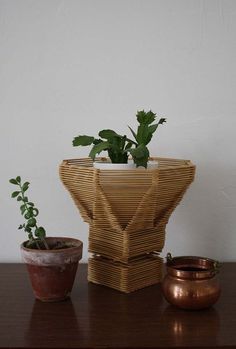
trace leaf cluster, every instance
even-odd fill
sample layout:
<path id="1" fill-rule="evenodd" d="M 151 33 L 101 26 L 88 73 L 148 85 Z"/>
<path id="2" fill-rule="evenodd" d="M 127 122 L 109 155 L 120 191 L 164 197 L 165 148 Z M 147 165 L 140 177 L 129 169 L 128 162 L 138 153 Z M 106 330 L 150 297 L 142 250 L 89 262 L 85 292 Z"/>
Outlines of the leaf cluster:
<path id="1" fill-rule="evenodd" d="M 151 111 L 146 112 L 143 110 L 137 112 L 136 116 L 139 124 L 136 132 L 129 126 L 128 126 L 133 136 L 137 143 L 137 146 L 133 149 L 130 150 L 130 154 L 132 155 L 134 162 L 137 166 L 142 166 L 146 168 L 150 154 L 147 146 L 150 142 L 153 136 L 159 125 L 163 124 L 167 120 L 164 118 L 160 118 L 158 122 L 154 124 L 153 123 L 156 119 L 156 114 Z"/>
<path id="2" fill-rule="evenodd" d="M 110 129 L 106 129 L 99 132 L 99 138 L 84 135 L 80 135 L 74 138 L 73 142 L 73 146 L 82 146 L 93 145 L 93 146 L 88 156 L 94 160 L 97 154 L 99 154 L 103 151 L 107 151 L 112 163 L 127 163 L 128 159 L 128 155 L 127 151 L 131 148 L 133 144 L 137 143 L 131 140 L 125 135 L 123 136 Z"/>
<path id="3" fill-rule="evenodd" d="M 45 229 L 37 224 L 37 217 L 40 211 L 36 208 L 34 203 L 29 201 L 26 193 L 29 188 L 30 183 L 26 182 L 22 183 L 20 175 L 16 177 L 9 180 L 11 184 L 18 186 L 18 190 L 12 192 L 11 197 L 16 199 L 20 204 L 20 210 L 23 217 L 25 218 L 26 222 L 20 225 L 17 229 L 23 229 L 28 235 L 29 242 L 28 243 L 29 246 L 37 244 L 35 245 L 40 249 L 40 242 L 48 250 L 48 246 L 45 240 L 46 234 Z"/>
<path id="4" fill-rule="evenodd" d="M 149 156 L 149 151 L 147 147 L 159 125 L 163 124 L 167 120 L 161 117 L 157 123 L 153 124 L 156 118 L 156 114 L 151 111 L 146 112 L 142 110 L 137 112 L 136 116 L 139 124 L 136 133 L 132 128 L 128 126 L 135 140 L 130 139 L 125 135 L 121 135 L 110 129 L 106 129 L 99 132 L 99 138 L 91 137 L 93 136 L 80 135 L 74 138 L 73 142 L 73 146 L 84 146 L 93 145 L 89 155 L 94 161 L 97 154 L 99 154 L 103 151 L 107 151 L 112 163 L 127 163 L 129 154 L 131 155 L 137 167 L 142 166 L 146 168 Z"/>

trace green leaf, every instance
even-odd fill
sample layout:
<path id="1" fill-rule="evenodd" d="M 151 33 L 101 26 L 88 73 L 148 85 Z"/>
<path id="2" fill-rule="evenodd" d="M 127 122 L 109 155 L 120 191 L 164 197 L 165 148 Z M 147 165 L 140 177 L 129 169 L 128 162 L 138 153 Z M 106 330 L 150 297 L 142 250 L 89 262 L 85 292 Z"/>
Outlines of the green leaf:
<path id="1" fill-rule="evenodd" d="M 39 212 L 40 211 L 36 208 L 34 208 L 32 209 L 33 215 L 34 217 L 38 216 Z"/>
<path id="2" fill-rule="evenodd" d="M 27 224 L 29 225 L 27 226 L 34 227 L 36 224 L 36 219 L 35 218 L 31 218 L 29 219 Z"/>
<path id="3" fill-rule="evenodd" d="M 33 216 L 32 215 L 29 211 L 24 215 L 24 218 L 28 220 L 29 219 Z"/>
<path id="4" fill-rule="evenodd" d="M 156 116 L 156 114 L 151 111 L 151 110 L 147 112 L 146 113 L 143 109 L 142 111 L 138 111 L 136 115 L 137 117 L 138 122 L 141 124 L 149 125 L 150 124 L 155 120 Z"/>
<path id="5" fill-rule="evenodd" d="M 130 126 L 128 126 L 132 134 L 136 141 L 137 141 L 137 135 L 132 129 Z"/>
<path id="6" fill-rule="evenodd" d="M 84 135 L 80 135 L 82 136 L 75 137 L 73 141 L 73 146 L 87 146 L 92 144 L 94 140 L 94 137 Z"/>
<path id="7" fill-rule="evenodd" d="M 94 139 L 93 144 L 95 145 L 103 142 L 103 140 L 101 139 Z"/>
<path id="8" fill-rule="evenodd" d="M 130 150 L 130 152 L 137 167 L 140 166 L 147 167 L 147 164 L 149 156 L 149 152 L 147 147 L 143 144 L 142 144 L 135 148 Z"/>
<path id="9" fill-rule="evenodd" d="M 27 225 L 24 230 L 29 233 L 31 233 L 31 228 Z"/>
<path id="10" fill-rule="evenodd" d="M 13 198 L 17 197 L 20 193 L 20 191 L 16 191 L 12 193 L 11 197 Z"/>
<path id="11" fill-rule="evenodd" d="M 151 125 L 148 127 L 149 132 L 152 134 L 155 132 L 159 124 L 159 123 Z"/>
<path id="12" fill-rule="evenodd" d="M 29 245 L 28 243 L 29 246 L 35 244 L 35 242 L 33 238 L 33 233 L 32 235 L 31 229 L 28 235 L 29 241 Z"/>
<path id="13" fill-rule="evenodd" d="M 39 237 L 40 238 L 45 238 L 46 234 L 46 232 L 44 228 L 42 227 L 38 227 L 40 228 L 36 228 L 35 232 L 35 236 Z"/>
<path id="14" fill-rule="evenodd" d="M 24 204 L 20 206 L 21 214 L 23 215 L 26 210 L 26 205 Z"/>
<path id="15" fill-rule="evenodd" d="M 102 151 L 104 150 L 108 150 L 110 146 L 109 142 L 101 142 L 101 143 L 94 145 L 89 154 L 89 158 L 90 157 L 94 160 L 97 154 L 98 154 Z"/>
<path id="16" fill-rule="evenodd" d="M 13 178 L 9 180 L 10 183 L 16 185 L 18 185 L 18 181 L 17 183 L 16 179 L 13 179 Z"/>
<path id="17" fill-rule="evenodd" d="M 132 140 L 128 138 L 127 137 L 126 141 L 129 142 L 134 145 L 138 146 L 138 143 L 137 142 Z"/>
<path id="18" fill-rule="evenodd" d="M 105 139 L 109 140 L 114 137 L 123 137 L 119 135 L 116 132 L 110 129 L 106 129 L 101 131 L 100 130 L 99 135 L 100 137 Z"/>
<path id="19" fill-rule="evenodd" d="M 137 158 L 142 158 L 149 155 L 149 153 L 146 146 L 142 144 L 140 145 L 136 148 L 135 147 L 132 151 L 132 155 L 136 157 Z"/>
<path id="20" fill-rule="evenodd" d="M 127 139 L 126 135 L 125 134 L 121 139 L 121 148 L 123 151 L 126 145 Z"/>
<path id="21" fill-rule="evenodd" d="M 34 205 L 35 204 L 31 202 L 27 202 L 28 205 L 33 207 Z"/>
<path id="22" fill-rule="evenodd" d="M 130 142 L 128 142 L 125 147 L 125 151 L 127 152 L 128 151 L 132 148 L 132 143 Z"/>
<path id="23" fill-rule="evenodd" d="M 21 196 L 18 196 L 17 199 L 17 201 L 22 201 L 23 200 Z"/>
<path id="24" fill-rule="evenodd" d="M 21 225 L 17 228 L 20 229 L 24 228 L 23 227 L 23 225 Z"/>
<path id="25" fill-rule="evenodd" d="M 158 124 L 162 124 L 166 122 L 166 118 L 161 118 L 158 123 Z"/>
<path id="26" fill-rule="evenodd" d="M 147 144 L 148 142 L 148 136 L 149 134 L 148 125 L 144 124 L 142 124 L 138 127 L 137 138 L 138 144 Z"/>
<path id="27" fill-rule="evenodd" d="M 31 206 L 29 207 L 28 208 L 28 213 L 29 211 L 32 216 L 33 216 L 33 212 L 34 208 Z"/>
<path id="28" fill-rule="evenodd" d="M 16 180 L 20 185 L 21 181 L 21 178 L 22 177 L 18 176 L 17 175 Z"/>
<path id="29" fill-rule="evenodd" d="M 29 182 L 25 182 L 22 187 L 22 190 L 23 192 L 27 191 L 30 183 Z"/>
<path id="30" fill-rule="evenodd" d="M 147 131 L 145 137 L 146 137 L 145 140 L 144 144 L 147 145 L 151 140 L 153 136 L 153 134 L 156 130 L 159 124 L 158 122 L 158 124 L 154 124 L 149 126 L 144 126 L 147 127 Z"/>
<path id="31" fill-rule="evenodd" d="M 108 153 L 112 163 L 123 163 L 123 164 L 128 162 L 128 156 L 126 151 L 125 150 L 119 151 L 114 151 L 112 147 L 111 149 L 108 150 Z"/>
<path id="32" fill-rule="evenodd" d="M 24 202 L 28 202 L 28 197 L 24 197 L 23 200 Z"/>
<path id="33" fill-rule="evenodd" d="M 125 162 L 124 155 L 124 149 L 126 138 L 126 136 L 123 137 L 123 138 L 115 136 L 109 140 L 109 144 L 110 144 L 108 151 L 108 154 L 110 158 L 112 163 L 120 163 Z M 127 154 L 125 154 L 125 159 L 127 156 Z"/>

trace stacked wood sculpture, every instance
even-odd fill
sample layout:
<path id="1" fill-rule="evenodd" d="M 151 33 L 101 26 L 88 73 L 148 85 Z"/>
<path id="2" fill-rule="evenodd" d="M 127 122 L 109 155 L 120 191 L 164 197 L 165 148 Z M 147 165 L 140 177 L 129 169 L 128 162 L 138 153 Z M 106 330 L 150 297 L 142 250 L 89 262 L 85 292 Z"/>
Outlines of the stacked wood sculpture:
<path id="1" fill-rule="evenodd" d="M 189 160 L 184 160 L 157 158 L 159 165 L 157 169 L 146 169 L 140 168 L 129 170 L 99 170 L 94 168 L 90 158 L 64 160 L 60 166 L 60 178 L 71 195 L 85 222 L 89 223 L 89 251 L 93 254 L 89 261 L 88 280 L 95 283 L 105 285 L 127 293 L 160 282 L 162 275 L 162 258 L 158 256 L 164 246 L 165 236 L 165 228 L 171 214 L 182 198 L 186 190 L 194 179 L 195 167 Z"/>

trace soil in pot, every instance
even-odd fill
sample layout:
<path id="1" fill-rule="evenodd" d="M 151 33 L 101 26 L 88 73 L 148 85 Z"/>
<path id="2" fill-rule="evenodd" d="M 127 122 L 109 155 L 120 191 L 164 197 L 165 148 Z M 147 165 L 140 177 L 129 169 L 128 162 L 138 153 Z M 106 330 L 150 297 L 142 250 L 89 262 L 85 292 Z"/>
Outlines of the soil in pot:
<path id="1" fill-rule="evenodd" d="M 35 297 L 40 300 L 50 302 L 63 300 L 69 297 L 72 289 L 79 261 L 82 257 L 82 248 L 83 244 L 80 240 L 69 238 L 58 238 L 46 238 L 47 243 L 53 249 L 47 250 L 40 250 L 33 248 L 27 248 L 27 242 L 24 242 L 21 246 L 22 257 L 27 266 L 31 282 Z"/>

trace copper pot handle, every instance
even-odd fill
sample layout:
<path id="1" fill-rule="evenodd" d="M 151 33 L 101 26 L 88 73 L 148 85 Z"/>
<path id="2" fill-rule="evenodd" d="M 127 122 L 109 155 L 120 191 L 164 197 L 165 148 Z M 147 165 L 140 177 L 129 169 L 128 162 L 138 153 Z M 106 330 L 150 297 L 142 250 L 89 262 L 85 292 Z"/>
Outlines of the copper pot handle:
<path id="1" fill-rule="evenodd" d="M 219 273 L 220 269 L 220 265 L 219 261 L 216 260 L 214 263 L 214 271 L 215 273 Z"/>
<path id="2" fill-rule="evenodd" d="M 167 262 L 171 262 L 173 259 L 173 258 L 170 252 L 168 252 L 166 258 Z"/>

